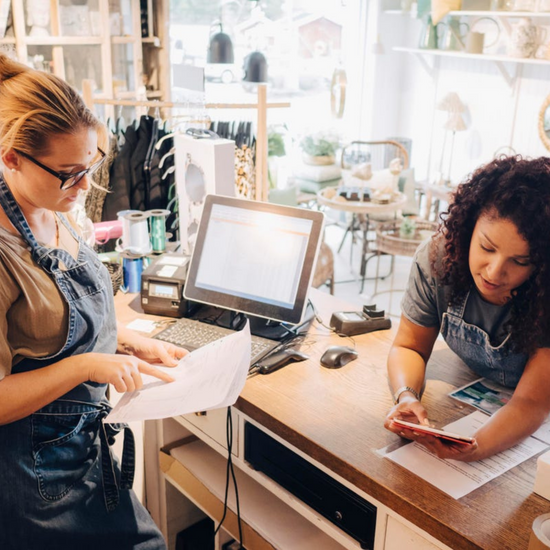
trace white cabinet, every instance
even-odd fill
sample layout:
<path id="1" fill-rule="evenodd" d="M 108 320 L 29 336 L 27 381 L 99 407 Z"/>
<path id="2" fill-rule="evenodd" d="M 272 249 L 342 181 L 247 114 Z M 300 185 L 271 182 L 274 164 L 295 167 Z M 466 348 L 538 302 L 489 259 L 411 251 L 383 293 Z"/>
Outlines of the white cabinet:
<path id="1" fill-rule="evenodd" d="M 211 517 L 217 525 L 223 513 L 227 465 L 226 422 L 227 409 L 209 411 L 205 416 L 188 415 L 156 422 L 157 435 L 148 434 L 146 441 L 150 448 L 156 440 L 157 448 L 146 450 L 146 456 L 151 456 L 150 451 L 161 449 L 157 456 L 160 477 L 156 483 L 148 483 L 147 500 L 153 516 L 167 537 L 170 550 L 174 548 L 176 534 L 205 515 Z M 233 426 L 233 464 L 238 486 L 240 511 L 244 543 L 247 550 L 360 550 L 360 543 L 262 473 L 254 470 L 244 461 L 243 450 L 244 423 L 251 420 L 237 410 L 232 408 Z M 377 508 L 376 532 L 373 550 L 450 550 L 445 546 L 405 520 L 399 521 L 389 509 L 360 491 L 356 493 Z M 227 515 L 222 528 L 223 534 L 217 537 L 216 550 L 230 537 L 238 538 L 238 528 L 235 493 L 230 482 Z M 285 444 L 295 452 L 307 459 L 303 454 Z"/>
<path id="2" fill-rule="evenodd" d="M 445 547 L 433 544 L 417 532 L 409 528 L 402 523 L 391 516 L 388 516 L 386 531 L 384 550 L 439 550 Z"/>

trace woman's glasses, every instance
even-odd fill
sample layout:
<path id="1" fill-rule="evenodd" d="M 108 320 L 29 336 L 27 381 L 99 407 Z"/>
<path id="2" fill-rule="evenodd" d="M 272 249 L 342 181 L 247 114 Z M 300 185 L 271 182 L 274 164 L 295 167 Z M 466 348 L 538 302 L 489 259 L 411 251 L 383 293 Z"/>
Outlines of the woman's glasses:
<path id="1" fill-rule="evenodd" d="M 29 155 L 21 151 L 18 151 L 19 154 L 29 160 L 61 181 L 60 189 L 65 190 L 69 189 L 79 183 L 85 175 L 93 175 L 103 163 L 105 159 L 105 153 L 99 148 L 98 148 L 101 158 L 86 169 L 77 172 L 71 173 L 58 172 L 51 169 Z"/>

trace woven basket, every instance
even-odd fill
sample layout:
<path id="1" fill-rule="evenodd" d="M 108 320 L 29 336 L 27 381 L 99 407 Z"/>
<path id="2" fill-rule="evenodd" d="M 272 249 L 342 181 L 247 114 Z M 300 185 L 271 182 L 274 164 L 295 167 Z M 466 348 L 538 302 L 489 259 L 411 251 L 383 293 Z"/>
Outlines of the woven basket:
<path id="1" fill-rule="evenodd" d="M 420 244 L 426 237 L 421 234 L 422 231 L 430 231 L 435 232 L 438 226 L 437 223 L 421 220 L 415 220 L 416 230 L 412 238 L 404 238 L 400 236 L 401 219 L 381 224 L 377 227 L 376 234 L 376 246 L 379 251 L 387 254 L 407 256 L 414 256 L 416 250 Z"/>
<path id="2" fill-rule="evenodd" d="M 116 295 L 122 284 L 123 280 L 123 274 L 122 263 L 116 262 L 105 262 L 104 264 L 110 274 L 113 291 L 113 295 Z"/>

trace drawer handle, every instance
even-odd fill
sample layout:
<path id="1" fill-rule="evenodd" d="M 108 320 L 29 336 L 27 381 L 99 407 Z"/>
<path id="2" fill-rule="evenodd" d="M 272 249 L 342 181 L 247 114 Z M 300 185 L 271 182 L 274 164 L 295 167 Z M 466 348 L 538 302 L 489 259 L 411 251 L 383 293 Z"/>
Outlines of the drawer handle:
<path id="1" fill-rule="evenodd" d="M 195 415 L 199 417 L 205 416 L 207 415 L 207 411 L 197 411 L 199 412 L 195 412 Z"/>
<path id="2" fill-rule="evenodd" d="M 334 516 L 337 521 L 342 521 L 343 517 L 342 513 L 339 511 L 335 511 Z"/>

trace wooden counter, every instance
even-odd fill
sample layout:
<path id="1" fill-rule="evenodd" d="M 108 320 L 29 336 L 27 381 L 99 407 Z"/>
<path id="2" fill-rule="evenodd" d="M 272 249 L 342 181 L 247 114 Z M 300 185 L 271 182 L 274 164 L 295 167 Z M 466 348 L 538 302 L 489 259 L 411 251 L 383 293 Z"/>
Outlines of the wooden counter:
<path id="1" fill-rule="evenodd" d="M 396 329 L 354 337 L 360 357 L 337 371 L 321 368 L 317 359 L 329 345 L 338 344 L 349 345 L 349 341 L 330 334 L 328 330 L 315 323 L 301 349 L 311 356 L 310 360 L 292 364 L 272 374 L 249 379 L 235 407 L 249 417 L 351 484 L 453 549 L 521 550 L 527 548 L 531 525 L 536 516 L 550 511 L 550 503 L 532 492 L 536 470 L 536 456 L 457 501 L 400 466 L 378 455 L 376 451 L 400 439 L 383 428 L 383 420 L 392 403 L 386 377 L 386 358 Z M 469 406 L 458 403 L 445 395 L 452 389 L 478 378 L 438 339 L 428 367 L 428 379 L 423 400 L 433 422 L 438 425 L 444 425 L 474 410 Z M 318 291 L 312 291 L 311 298 L 327 325 L 332 311 L 350 309 L 349 305 Z M 119 319 L 125 324 L 135 317 L 152 318 L 143 314 L 137 315 L 139 306 L 130 304 L 134 296 L 118 295 L 116 300 Z"/>

